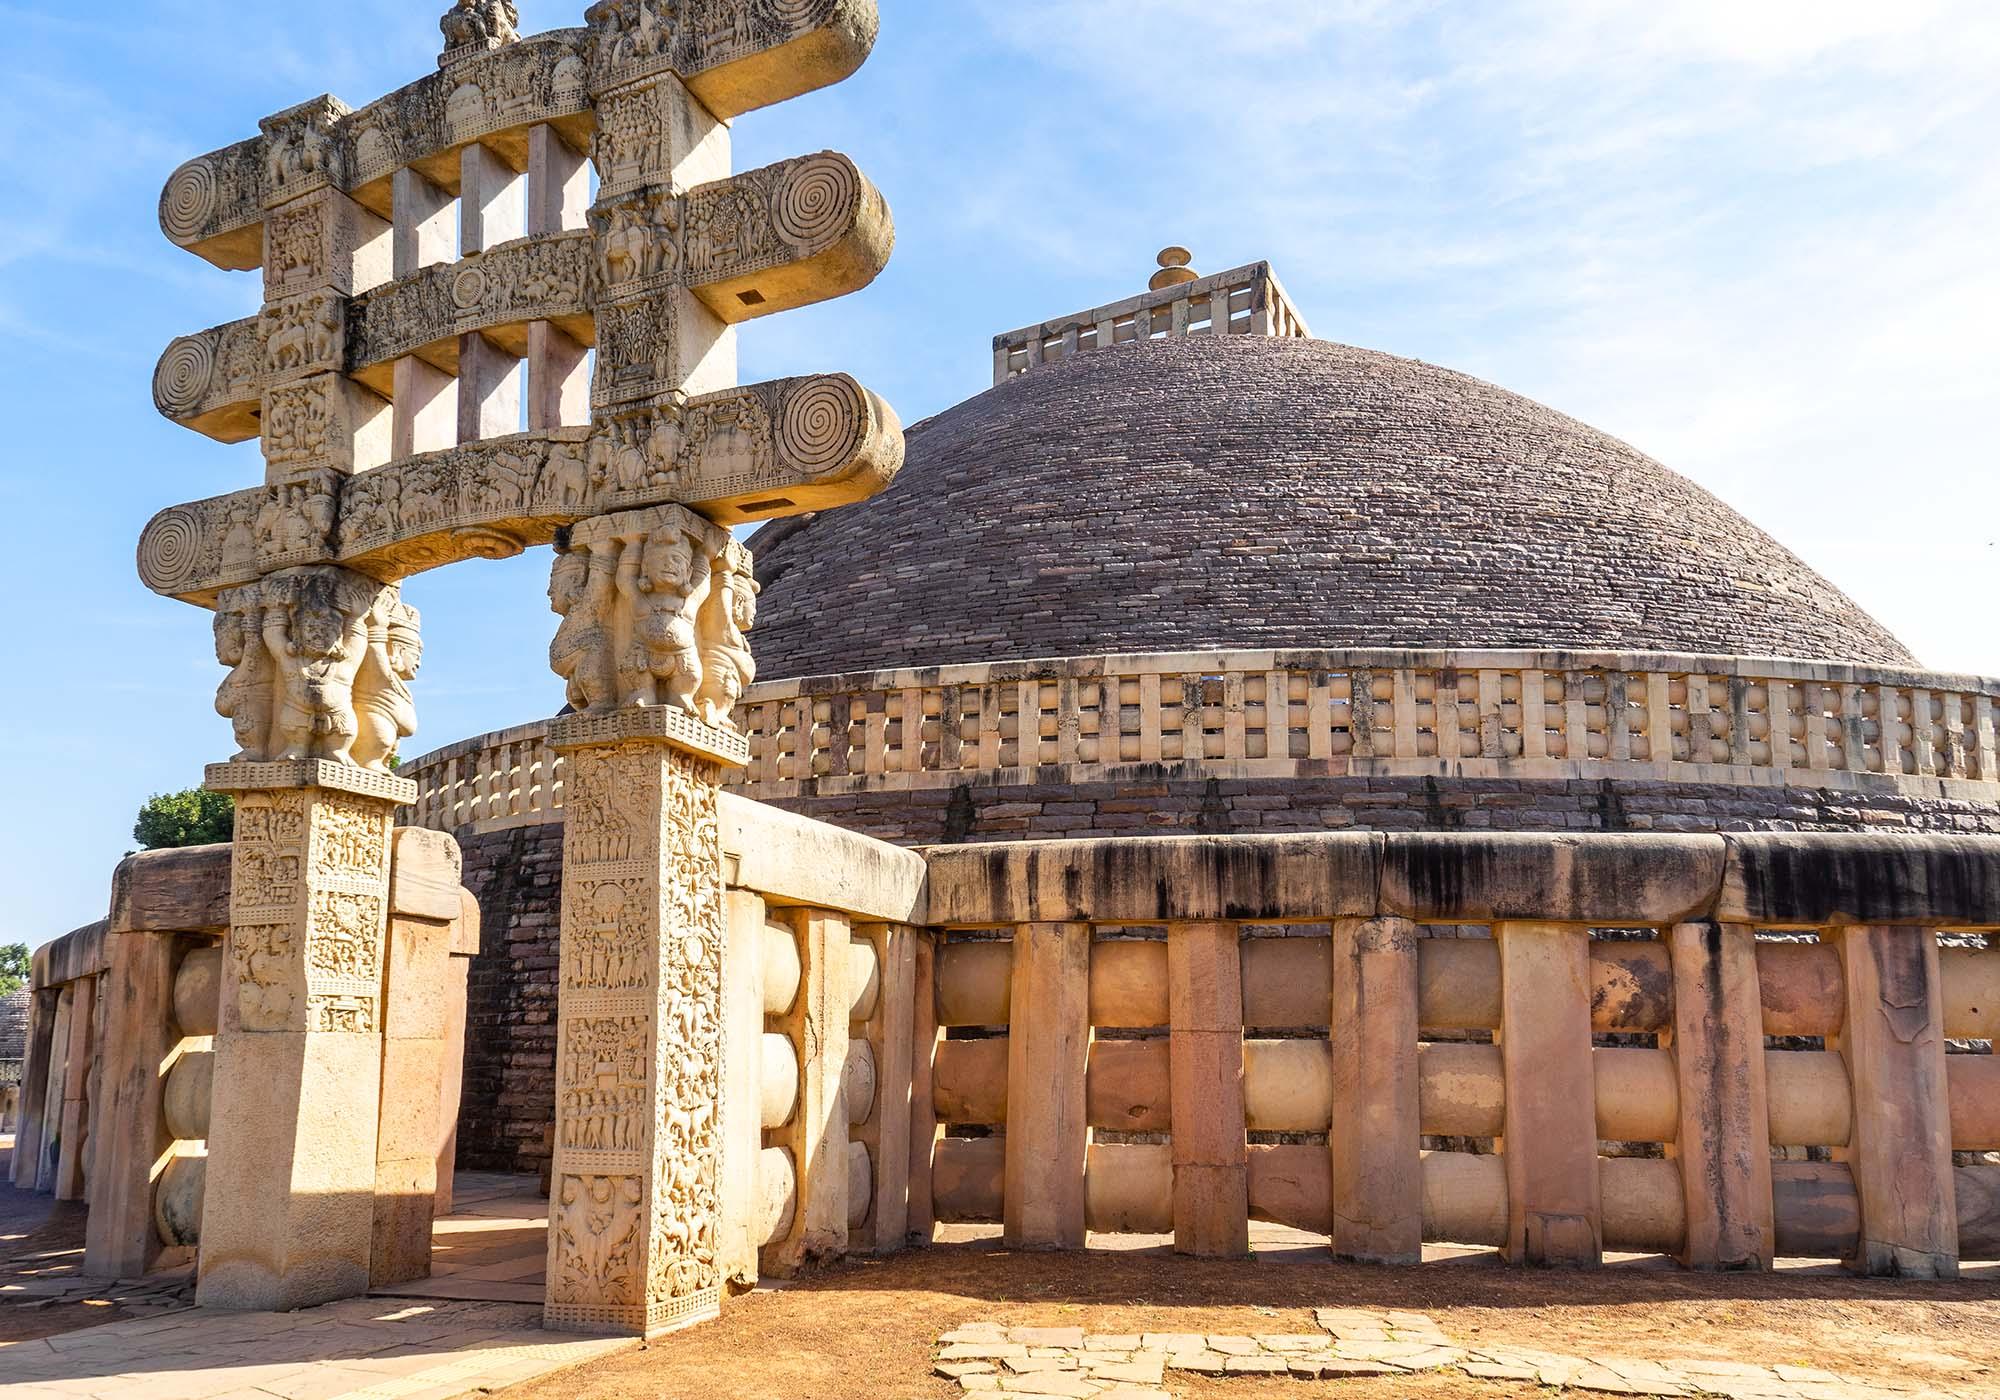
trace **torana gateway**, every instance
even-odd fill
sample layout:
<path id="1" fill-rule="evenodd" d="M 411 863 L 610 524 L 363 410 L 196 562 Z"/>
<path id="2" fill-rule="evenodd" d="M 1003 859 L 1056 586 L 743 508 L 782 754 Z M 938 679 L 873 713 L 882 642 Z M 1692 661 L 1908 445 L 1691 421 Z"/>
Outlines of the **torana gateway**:
<path id="1" fill-rule="evenodd" d="M 1691 1268 L 1767 1268 L 1778 1255 L 1836 1256 L 1863 1273 L 1949 1277 L 1961 1259 L 2000 1257 L 2000 1013 L 2000 682 L 1932 673 L 1831 584 L 1692 482 L 1576 421 L 1449 370 L 1317 340 L 1266 263 L 1203 277 L 1170 248 L 1145 293 L 995 337 L 991 388 L 905 433 L 887 404 L 843 374 L 737 386 L 735 324 L 866 287 L 894 241 L 886 202 L 850 160 L 829 151 L 731 175 L 730 121 L 853 73 L 876 38 L 873 0 L 603 0 L 578 28 L 522 39 L 505 3 L 459 3 L 438 72 L 360 110 L 321 96 L 173 174 L 159 210 L 169 238 L 219 266 L 264 274 L 263 312 L 174 342 L 154 384 L 161 412 L 218 440 L 262 439 L 265 481 L 160 513 L 139 543 L 145 583 L 211 612 L 233 742 L 208 778 L 239 801 L 234 845 L 135 857 L 118 870 L 108 917 L 38 955 L 15 1182 L 91 1200 L 88 1268 L 120 1276 L 193 1252 L 204 1305 L 292 1308 L 422 1276 L 455 1164 L 547 1175 L 549 1326 L 650 1334 L 713 1316 L 730 1290 L 837 1256 L 928 1242 L 939 1222 L 995 1222 L 1014 1245 L 1082 1247 L 1088 1231 L 1166 1233 L 1188 1254 L 1243 1254 L 1252 1219 L 1318 1232 L 1340 1257 L 1413 1262 L 1428 1241 L 1493 1246 L 1515 1261 L 1594 1265 L 1608 1250 L 1667 1253 Z M 568 696 L 564 714 L 392 763 L 415 722 L 420 622 L 399 584 L 426 569 L 553 544 L 551 662 Z"/>

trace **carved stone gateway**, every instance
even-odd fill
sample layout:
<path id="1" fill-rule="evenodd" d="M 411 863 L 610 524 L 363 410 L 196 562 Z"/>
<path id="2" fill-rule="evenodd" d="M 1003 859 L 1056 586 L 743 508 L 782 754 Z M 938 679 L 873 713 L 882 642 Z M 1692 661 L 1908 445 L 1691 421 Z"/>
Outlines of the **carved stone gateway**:
<path id="1" fill-rule="evenodd" d="M 237 752 L 207 782 L 240 798 L 198 1290 L 202 1303 L 286 1309 L 362 1291 L 368 1283 L 392 813 L 415 789 L 393 773 L 398 743 L 414 731 L 419 622 L 400 581 L 443 564 L 554 544 L 552 662 L 574 710 L 549 736 L 570 757 L 547 1321 L 558 1328 L 654 1333 L 716 1312 L 723 898 L 716 802 L 722 767 L 748 759 L 731 710 L 755 674 L 747 642 L 758 587 L 728 525 L 858 501 L 884 487 L 902 464 L 902 429 L 888 405 L 842 374 L 735 386 L 735 324 L 854 291 L 880 273 L 894 240 L 886 203 L 847 157 L 825 151 L 732 177 L 727 124 L 738 115 L 845 78 L 868 56 L 878 26 L 873 0 L 600 0 L 580 28 L 521 38 L 512 3 L 455 0 L 438 71 L 359 111 L 325 95 L 264 120 L 260 136 L 186 163 L 168 182 L 159 211 L 167 237 L 215 264 L 264 273 L 262 312 L 173 342 L 154 377 L 160 412 L 219 441 L 262 439 L 262 485 L 161 511 L 140 538 L 138 571 L 153 590 L 214 610 L 216 658 L 229 669 L 215 703 L 234 728 Z M 586 158 L 595 163 L 599 196 L 588 208 Z"/>

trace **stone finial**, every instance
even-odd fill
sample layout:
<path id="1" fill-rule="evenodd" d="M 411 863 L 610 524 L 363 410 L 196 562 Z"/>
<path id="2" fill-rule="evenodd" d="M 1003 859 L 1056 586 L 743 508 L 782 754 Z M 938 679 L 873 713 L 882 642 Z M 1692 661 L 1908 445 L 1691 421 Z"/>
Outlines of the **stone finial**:
<path id="1" fill-rule="evenodd" d="M 445 67 L 463 58 L 518 42 L 519 10 L 513 0 L 457 0 L 439 21 L 446 47 L 439 61 L 439 67 Z"/>
<path id="2" fill-rule="evenodd" d="M 1149 283 L 1149 291 L 1161 291 L 1170 287 L 1198 280 L 1199 274 L 1191 268 L 1192 254 L 1188 249 L 1175 245 L 1163 249 L 1157 256 L 1159 271 L 1154 273 Z"/>

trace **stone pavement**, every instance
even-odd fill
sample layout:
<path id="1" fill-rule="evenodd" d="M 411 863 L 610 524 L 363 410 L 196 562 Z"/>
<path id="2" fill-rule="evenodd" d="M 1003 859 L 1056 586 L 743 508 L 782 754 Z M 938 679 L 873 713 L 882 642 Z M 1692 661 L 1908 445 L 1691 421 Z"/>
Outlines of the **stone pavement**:
<path id="1" fill-rule="evenodd" d="M 221 1313 L 193 1308 L 0 1347 L 0 1400 L 437 1400 L 498 1389 L 634 1347 L 634 1338 L 565 1338 L 542 1330 L 538 1305 L 357 1299 L 292 1313 Z"/>
<path id="2" fill-rule="evenodd" d="M 1729 1400 L 1959 1400 L 1983 1393 L 1845 1380 L 1827 1371 L 1784 1365 L 1770 1367 L 1722 1361 L 1652 1361 L 1610 1355 L 1581 1357 L 1516 1348 L 1470 1348 L 1453 1344 L 1427 1314 L 1326 1308 L 1315 1313 L 1323 1333 L 1243 1336 L 1185 1333 L 1087 1335 L 1079 1328 L 1008 1327 L 990 1323 L 968 1324 L 942 1336 L 935 1370 L 971 1394 L 1094 1400 L 1171 1400 L 1165 1377 L 1171 1371 L 1219 1377 L 1262 1375 L 1312 1380 L 1405 1374 L 1452 1368 L 1471 1378 L 1537 1384 L 1559 1390 L 1642 1397 L 1725 1397 Z"/>

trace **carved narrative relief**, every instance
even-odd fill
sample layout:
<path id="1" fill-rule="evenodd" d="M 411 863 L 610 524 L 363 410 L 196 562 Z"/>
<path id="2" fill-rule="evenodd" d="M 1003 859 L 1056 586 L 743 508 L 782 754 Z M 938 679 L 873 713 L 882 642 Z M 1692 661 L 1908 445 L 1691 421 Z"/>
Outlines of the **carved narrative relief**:
<path id="1" fill-rule="evenodd" d="M 560 972 L 562 991 L 557 1072 L 557 1207 L 551 1241 L 551 1317 L 559 1323 L 620 1322 L 651 1329 L 687 1308 L 712 1306 L 718 1284 L 715 1229 L 719 1148 L 715 1107 L 721 1084 L 721 955 L 724 921 L 716 767 L 664 745 L 580 748 L 570 755 Z"/>
<path id="2" fill-rule="evenodd" d="M 226 941 L 232 995 L 225 998 L 225 1025 L 234 1031 L 314 1031 L 370 1033 L 378 1030 L 384 932 L 386 928 L 391 816 L 385 803 L 344 794 L 297 790 L 240 794 L 232 856 L 231 925 Z"/>
<path id="3" fill-rule="evenodd" d="M 599 0 L 581 27 L 523 39 L 513 0 L 449 0 L 437 71 L 357 111 L 326 95 L 265 118 L 255 138 L 185 163 L 166 183 L 159 214 L 167 237 L 221 267 L 263 270 L 265 301 L 258 314 L 174 340 L 152 382 L 160 412 L 225 442 L 261 438 L 263 482 L 159 512 L 139 540 L 138 572 L 154 591 L 212 609 L 215 657 L 228 670 L 214 703 L 233 728 L 237 753 L 209 781 L 239 796 L 222 1034 L 380 1035 L 392 811 L 415 787 L 392 774 L 400 743 L 415 731 L 421 623 L 400 581 L 426 569 L 552 544 L 550 661 L 575 712 L 560 720 L 567 763 L 547 1324 L 653 1332 L 717 1309 L 724 888 L 718 801 L 722 760 L 748 756 L 731 714 L 751 681 L 758 586 L 730 526 L 862 500 L 885 487 L 902 463 L 902 428 L 887 404 L 842 374 L 699 392 L 729 382 L 734 324 L 856 291 L 880 273 L 894 241 L 887 203 L 847 157 L 825 151 L 724 178 L 733 118 L 843 78 L 864 60 L 877 31 L 874 0 Z M 475 142 L 521 171 L 533 235 L 504 241 L 499 213 L 482 252 L 412 271 L 408 170 L 471 198 L 487 187 L 483 159 L 446 173 Z M 494 402 L 460 403 L 460 446 L 413 455 L 445 429 L 440 375 L 461 375 L 460 397 L 525 353 L 534 431 L 481 437 Z M 573 208 L 586 147 L 598 179 L 588 214 Z M 588 424 L 581 417 L 580 350 L 595 351 Z"/>
<path id="4" fill-rule="evenodd" d="M 857 489 L 862 482 L 887 484 L 902 462 L 902 437 L 886 404 L 844 375 L 780 381 L 617 412 L 596 427 L 493 439 L 350 474 L 320 468 L 328 453 L 328 413 L 319 387 L 309 383 L 272 391 L 265 412 L 267 460 L 297 472 L 285 482 L 176 506 L 156 515 L 140 539 L 140 577 L 157 592 L 211 606 L 220 590 L 278 568 L 326 561 L 392 580 L 469 558 L 505 557 L 553 540 L 566 524 L 611 512 L 675 501 L 694 504 L 722 524 L 765 518 Z"/>

